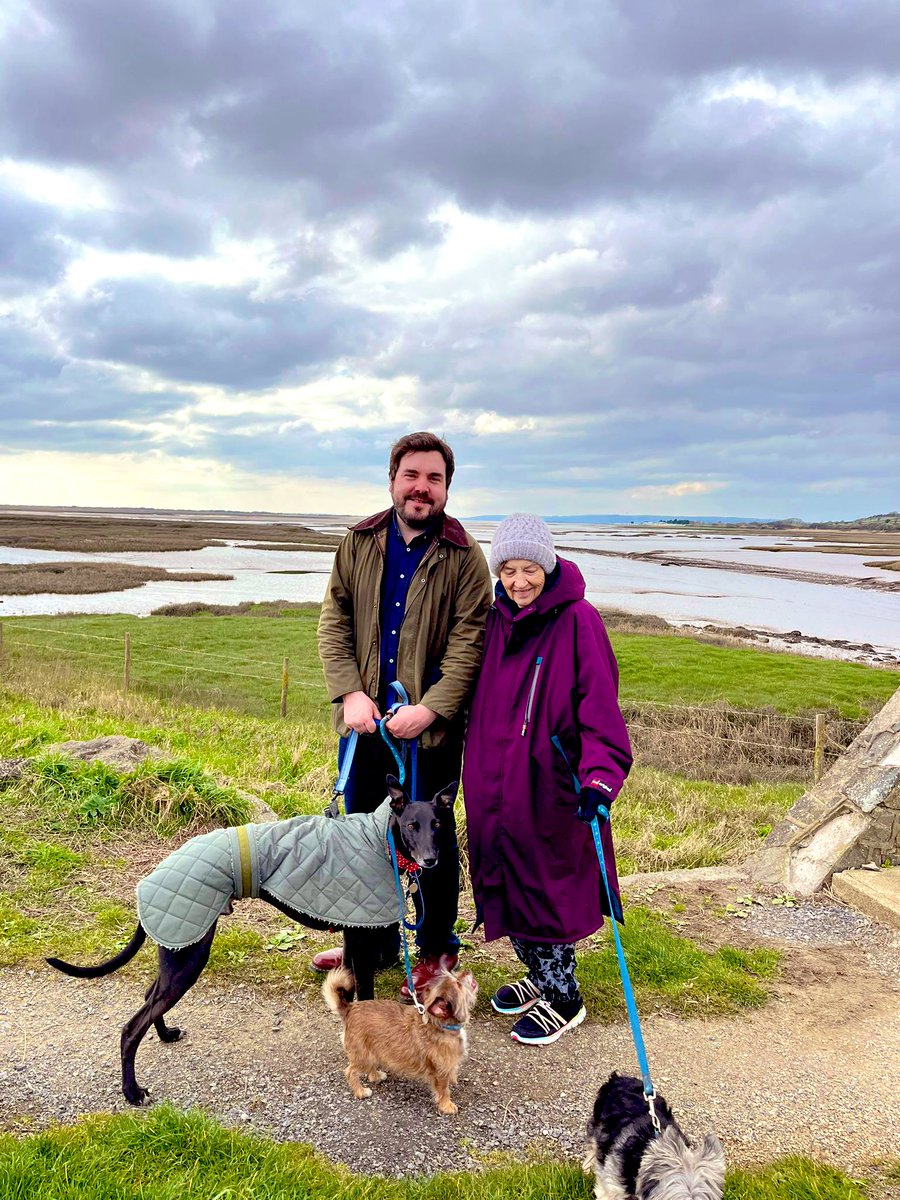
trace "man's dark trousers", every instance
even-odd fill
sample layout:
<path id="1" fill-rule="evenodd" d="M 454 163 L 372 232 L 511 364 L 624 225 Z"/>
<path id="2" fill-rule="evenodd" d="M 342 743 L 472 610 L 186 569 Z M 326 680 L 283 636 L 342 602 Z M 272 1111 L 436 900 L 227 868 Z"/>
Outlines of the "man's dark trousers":
<path id="1" fill-rule="evenodd" d="M 455 818 L 452 812 L 441 818 L 438 862 L 435 867 L 421 871 L 418 876 L 425 908 L 424 921 L 415 936 L 420 955 L 437 957 L 444 953 L 457 954 L 460 942 L 454 930 L 458 910 L 459 884 L 459 857 Z M 386 779 L 388 775 L 400 776 L 396 761 L 380 733 L 359 735 L 349 779 L 344 794 L 345 812 L 373 812 L 387 796 Z M 462 751 L 460 746 L 443 746 L 426 750 L 419 749 L 417 756 L 417 799 L 428 800 L 448 785 L 460 779 Z M 394 926 L 383 946 L 383 952 L 389 959 L 399 951 L 399 929 Z M 407 794 L 411 795 L 410 764 L 412 755 L 407 752 Z M 339 765 L 343 762 L 347 739 L 341 737 L 338 757 Z"/>

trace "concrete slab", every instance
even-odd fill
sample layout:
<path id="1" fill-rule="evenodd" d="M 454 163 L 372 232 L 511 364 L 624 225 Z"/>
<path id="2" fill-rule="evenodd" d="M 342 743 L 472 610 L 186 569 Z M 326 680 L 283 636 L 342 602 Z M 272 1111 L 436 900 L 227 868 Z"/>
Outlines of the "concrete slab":
<path id="1" fill-rule="evenodd" d="M 880 870 L 852 869 L 834 874 L 831 881 L 832 891 L 836 897 L 869 917 L 889 926 L 900 929 L 900 868 L 885 868 Z"/>
<path id="2" fill-rule="evenodd" d="M 675 869 L 667 871 L 636 873 L 619 877 L 620 887 L 661 886 L 689 884 L 701 882 L 737 882 L 748 879 L 748 872 L 744 867 L 724 866 L 684 869 Z"/>

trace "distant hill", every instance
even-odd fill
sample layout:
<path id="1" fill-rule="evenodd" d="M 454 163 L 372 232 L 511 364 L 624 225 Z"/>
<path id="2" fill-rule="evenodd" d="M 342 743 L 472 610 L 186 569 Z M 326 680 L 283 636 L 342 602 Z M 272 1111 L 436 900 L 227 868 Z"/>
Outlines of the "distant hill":
<path id="1" fill-rule="evenodd" d="M 900 511 L 863 517 L 845 521 L 830 521 L 806 522 L 798 518 L 789 518 L 777 521 L 765 522 L 764 527 L 774 529 L 795 529 L 799 528 L 820 529 L 868 530 L 873 531 L 900 532 Z"/>
<path id="2" fill-rule="evenodd" d="M 544 518 L 548 523 L 585 525 L 596 524 L 636 525 L 669 523 L 686 524 L 710 524 L 753 525 L 764 523 L 764 519 L 756 518 L 718 516 L 696 516 L 674 517 L 670 514 L 666 515 L 640 514 L 578 514 L 574 515 L 551 515 Z M 499 521 L 509 514 L 483 514 L 466 518 L 466 520 Z"/>

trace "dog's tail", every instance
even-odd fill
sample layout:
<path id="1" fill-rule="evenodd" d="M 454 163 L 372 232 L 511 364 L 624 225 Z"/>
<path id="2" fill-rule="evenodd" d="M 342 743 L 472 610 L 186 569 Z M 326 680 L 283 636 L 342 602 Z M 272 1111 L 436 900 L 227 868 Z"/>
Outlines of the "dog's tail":
<path id="1" fill-rule="evenodd" d="M 77 966 L 56 958 L 49 958 L 45 960 L 49 965 L 65 974 L 81 978 L 94 978 L 104 976 L 112 973 L 129 961 L 136 955 L 146 939 L 146 933 L 140 922 L 130 941 L 119 953 L 109 960 L 96 966 Z"/>
<path id="2" fill-rule="evenodd" d="M 347 1012 L 351 1005 L 355 991 L 355 981 L 351 972 L 346 967 L 339 967 L 328 972 L 322 986 L 322 994 L 326 1005 L 331 1012 L 345 1020 Z"/>

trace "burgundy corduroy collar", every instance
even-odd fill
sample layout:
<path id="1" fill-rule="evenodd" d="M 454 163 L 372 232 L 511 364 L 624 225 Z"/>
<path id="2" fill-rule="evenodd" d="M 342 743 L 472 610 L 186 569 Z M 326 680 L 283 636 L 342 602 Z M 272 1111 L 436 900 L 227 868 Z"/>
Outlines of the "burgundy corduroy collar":
<path id="1" fill-rule="evenodd" d="M 443 513 L 438 519 L 435 525 L 435 536 L 439 539 L 461 548 L 468 548 L 468 541 L 464 528 L 457 520 Z M 378 532 L 387 527 L 393 512 L 393 508 L 389 508 L 366 519 L 351 527 L 351 532 Z"/>

